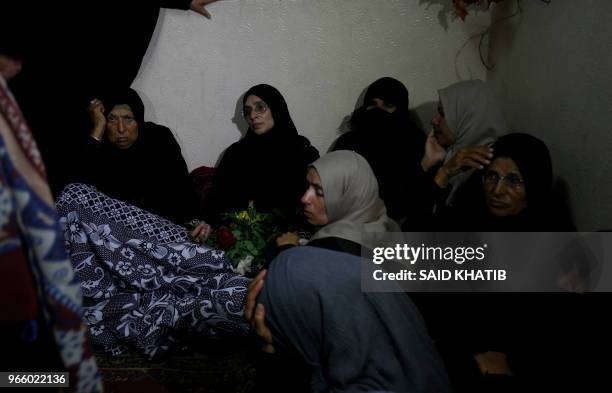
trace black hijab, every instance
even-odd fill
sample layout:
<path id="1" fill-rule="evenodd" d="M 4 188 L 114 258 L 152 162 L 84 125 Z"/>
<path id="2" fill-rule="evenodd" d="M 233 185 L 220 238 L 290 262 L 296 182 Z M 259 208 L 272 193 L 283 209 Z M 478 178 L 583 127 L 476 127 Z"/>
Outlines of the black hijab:
<path id="1" fill-rule="evenodd" d="M 402 113 L 407 112 L 409 105 L 409 94 L 407 89 L 402 82 L 390 77 L 384 77 L 377 80 L 369 86 L 369 87 L 364 98 L 364 107 L 370 104 L 374 98 L 378 98 L 388 103 L 395 105 L 397 109 L 396 112 Z"/>
<path id="2" fill-rule="evenodd" d="M 287 104 L 284 98 L 278 90 L 272 86 L 265 84 L 262 84 L 251 87 L 244 95 L 243 100 L 243 107 L 248 97 L 252 95 L 256 96 L 265 102 L 269 109 L 274 120 L 274 127 L 270 130 L 263 134 L 257 135 L 250 127 L 245 136 L 244 141 L 248 146 L 251 153 L 271 153 L 275 150 L 287 148 L 286 142 L 295 140 L 298 136 L 298 132 L 290 116 Z"/>
<path id="3" fill-rule="evenodd" d="M 145 123 L 144 118 L 145 108 L 142 100 L 136 91 L 130 88 L 121 88 L 108 92 L 103 99 L 103 103 L 106 109 L 106 113 L 110 113 L 115 106 L 120 105 L 128 105 L 133 113 L 139 127 L 143 127 Z"/>
<path id="4" fill-rule="evenodd" d="M 256 208 L 265 212 L 278 207 L 289 216 L 293 216 L 300 205 L 299 200 L 304 191 L 304 181 L 307 165 L 318 158 L 318 152 L 305 137 L 299 135 L 289 113 L 286 101 L 277 89 L 264 83 L 250 88 L 243 96 L 243 106 L 248 97 L 254 95 L 265 102 L 274 120 L 273 128 L 259 136 L 250 127 L 244 138 L 233 144 L 226 150 L 216 171 L 210 205 L 207 215 L 209 221 L 217 221 L 219 214 L 230 210 L 246 208 L 249 201 L 254 201 Z"/>
<path id="5" fill-rule="evenodd" d="M 548 149 L 542 141 L 534 136 L 522 133 L 512 133 L 501 137 L 493 144 L 494 153 L 493 160 L 497 158 L 508 158 L 513 160 L 520 172 L 523 179 L 526 192 L 526 208 L 517 215 L 502 217 L 491 216 L 486 206 L 485 197 L 482 180 L 482 171 L 475 172 L 458 192 L 457 199 L 451 210 L 443 215 L 443 226 L 453 230 L 496 231 L 505 232 L 522 231 L 557 230 L 572 230 L 571 219 L 561 210 L 561 207 L 551 202 L 552 175 L 552 163 Z"/>
<path id="6" fill-rule="evenodd" d="M 531 135 L 523 133 L 513 133 L 500 137 L 493 146 L 494 152 L 494 158 L 504 157 L 512 159 L 521 173 L 525 183 L 527 203 L 527 209 L 531 210 L 544 208 L 544 205 L 550 195 L 552 184 L 552 163 L 549 151 L 545 144 L 539 139 Z"/>
<path id="7" fill-rule="evenodd" d="M 334 145 L 333 150 L 352 150 L 363 156 L 373 169 L 380 186 L 380 196 L 384 199 L 390 217 L 397 219 L 405 218 L 420 204 L 417 193 L 412 192 L 412 187 L 421 171 L 420 164 L 425 143 L 425 134 L 411 122 L 408 110 L 408 89 L 399 81 L 389 77 L 384 77 L 372 83 L 365 94 L 363 106 L 353 112 L 350 122 L 351 131 L 341 136 Z M 374 98 L 382 99 L 386 104 L 395 104 L 396 110 L 391 113 L 377 107 L 368 109 Z"/>
<path id="8" fill-rule="evenodd" d="M 128 159 L 131 161 L 138 162 L 144 159 L 140 154 L 147 154 L 142 151 L 147 135 L 151 129 L 157 126 L 153 123 L 146 123 L 144 119 L 145 108 L 142 100 L 137 92 L 130 88 L 119 88 L 110 90 L 103 95 L 102 101 L 104 105 L 106 117 L 112 111 L 115 106 L 122 105 L 128 105 L 138 126 L 138 135 L 134 144 L 127 149 L 119 149 L 109 141 L 107 137 L 103 140 L 105 149 L 116 158 L 122 157 L 122 160 Z M 104 134 L 108 137 L 108 132 Z M 126 165 L 124 162 L 120 165 Z"/>
<path id="9" fill-rule="evenodd" d="M 414 128 L 410 120 L 408 111 L 409 101 L 409 96 L 407 88 L 399 81 L 393 78 L 387 77 L 383 77 L 371 84 L 368 88 L 364 97 L 363 105 L 354 112 L 351 118 L 350 125 L 352 131 L 368 133 L 376 132 L 376 133 L 402 130 L 400 131 L 405 132 L 407 128 Z M 392 113 L 388 113 L 380 108 L 367 109 L 373 102 L 375 98 L 383 100 L 387 104 L 393 104 L 397 109 Z"/>

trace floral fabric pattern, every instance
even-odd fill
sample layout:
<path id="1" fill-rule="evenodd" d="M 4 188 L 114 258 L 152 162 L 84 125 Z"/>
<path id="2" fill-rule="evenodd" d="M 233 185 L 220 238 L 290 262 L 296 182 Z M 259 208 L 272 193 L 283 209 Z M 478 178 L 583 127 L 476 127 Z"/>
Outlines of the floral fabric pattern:
<path id="1" fill-rule="evenodd" d="M 57 202 L 67 246 L 85 299 L 85 321 L 89 328 L 91 342 L 112 354 L 118 354 L 131 346 L 151 358 L 166 354 L 185 336 L 196 334 L 207 336 L 248 333 L 248 324 L 242 319 L 249 279 L 233 272 L 231 264 L 223 252 L 190 241 L 184 228 L 143 210 L 107 196 L 88 185 L 72 184 L 65 188 Z"/>

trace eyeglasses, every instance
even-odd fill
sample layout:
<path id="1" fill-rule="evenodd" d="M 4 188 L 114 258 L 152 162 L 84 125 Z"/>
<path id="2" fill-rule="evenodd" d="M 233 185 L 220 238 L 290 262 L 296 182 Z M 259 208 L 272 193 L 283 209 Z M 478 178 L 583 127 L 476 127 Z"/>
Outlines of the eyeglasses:
<path id="1" fill-rule="evenodd" d="M 246 106 L 243 109 L 243 115 L 246 119 L 247 118 L 254 112 L 256 114 L 261 114 L 265 113 L 268 109 L 268 107 L 265 102 L 261 101 L 254 103 L 254 107 Z"/>
<path id="2" fill-rule="evenodd" d="M 122 120 L 125 125 L 131 125 L 136 120 L 132 117 L 128 116 L 119 116 L 109 115 L 107 119 L 107 123 L 115 125 L 119 123 L 119 120 Z"/>
<path id="3" fill-rule="evenodd" d="M 524 184 L 524 180 L 517 175 L 513 173 L 511 173 L 506 176 L 500 176 L 497 172 L 493 171 L 487 171 L 482 177 L 484 185 L 492 187 L 496 187 L 500 180 L 506 187 L 513 189 L 520 189 Z"/>

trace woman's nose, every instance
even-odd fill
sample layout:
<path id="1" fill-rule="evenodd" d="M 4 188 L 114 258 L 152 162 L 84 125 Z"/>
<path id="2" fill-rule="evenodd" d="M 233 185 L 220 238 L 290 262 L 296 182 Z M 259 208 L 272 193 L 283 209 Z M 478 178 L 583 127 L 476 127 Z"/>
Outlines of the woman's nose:
<path id="1" fill-rule="evenodd" d="M 303 195 L 300 201 L 301 201 L 301 203 L 305 205 L 308 204 L 309 198 L 309 194 L 310 190 L 306 190 L 306 191 Z"/>
<path id="2" fill-rule="evenodd" d="M 497 183 L 495 184 L 494 193 L 494 194 L 498 195 L 503 193 L 505 191 L 503 181 L 502 179 L 498 179 Z"/>
<path id="3" fill-rule="evenodd" d="M 440 118 L 441 118 L 439 114 L 436 114 L 431 120 L 431 125 L 434 126 L 438 126 L 440 123 Z"/>

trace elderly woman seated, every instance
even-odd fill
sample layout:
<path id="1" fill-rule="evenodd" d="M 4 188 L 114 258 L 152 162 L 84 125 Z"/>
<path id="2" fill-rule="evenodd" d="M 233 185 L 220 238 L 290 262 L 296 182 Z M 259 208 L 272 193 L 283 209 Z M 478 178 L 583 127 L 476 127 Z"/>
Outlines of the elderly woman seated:
<path id="1" fill-rule="evenodd" d="M 516 390 L 560 390 L 564 384 L 580 383 L 579 377 L 584 370 L 583 344 L 585 324 L 576 316 L 585 314 L 585 299 L 574 293 L 488 293 L 440 294 L 424 293 L 413 296 L 445 358 L 449 372 L 458 392 L 487 391 L 500 391 L 502 384 L 507 388 L 514 386 Z M 546 231 L 573 231 L 572 226 L 565 211 L 555 208 L 551 192 L 553 174 L 550 154 L 545 144 L 533 135 L 514 133 L 500 137 L 492 146 L 493 153 L 488 165 L 477 171 L 457 190 L 454 205 L 441 210 L 435 215 L 434 227 L 439 231 L 529 232 Z M 560 286 L 558 290 L 572 292 L 572 288 Z M 564 375 L 564 382 L 551 376 Z M 456 326 L 451 331 L 447 326 Z"/>
<path id="2" fill-rule="evenodd" d="M 191 187 L 188 170 L 180 148 L 169 128 L 144 121 L 145 110 L 142 100 L 134 90 L 127 88 L 110 93 L 104 100 L 95 99 L 90 102 L 89 111 L 93 125 L 89 135 L 84 141 L 81 161 L 75 164 L 77 171 L 81 171 L 78 181 L 93 185 L 108 195 L 159 215 L 179 224 L 183 224 L 195 215 L 195 196 Z"/>

